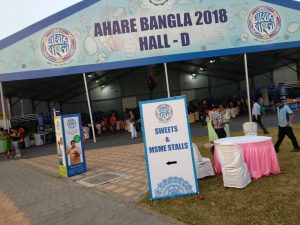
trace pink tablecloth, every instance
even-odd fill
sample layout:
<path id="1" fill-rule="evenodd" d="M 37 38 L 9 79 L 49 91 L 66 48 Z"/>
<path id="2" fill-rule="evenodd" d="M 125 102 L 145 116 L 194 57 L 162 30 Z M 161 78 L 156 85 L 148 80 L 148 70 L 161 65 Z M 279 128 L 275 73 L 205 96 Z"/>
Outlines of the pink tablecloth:
<path id="1" fill-rule="evenodd" d="M 271 174 L 278 174 L 281 172 L 277 156 L 271 138 L 268 140 L 260 141 L 256 142 L 256 141 L 248 143 L 243 142 L 241 143 L 237 143 L 239 142 L 237 137 L 235 137 L 235 144 L 239 145 L 243 152 L 244 160 L 248 167 L 251 177 L 255 179 L 261 178 L 263 176 L 268 176 Z M 214 153 L 215 169 L 216 173 L 222 174 L 222 172 L 220 164 L 215 154 Z M 215 143 L 215 148 L 217 149 L 220 143 Z"/>

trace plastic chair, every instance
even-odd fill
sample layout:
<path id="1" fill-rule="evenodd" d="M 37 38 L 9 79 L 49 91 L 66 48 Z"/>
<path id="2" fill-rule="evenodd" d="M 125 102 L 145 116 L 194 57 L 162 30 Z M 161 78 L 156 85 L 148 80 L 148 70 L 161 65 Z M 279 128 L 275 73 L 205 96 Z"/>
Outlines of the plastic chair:
<path id="1" fill-rule="evenodd" d="M 83 127 L 82 130 L 83 128 L 83 132 L 85 136 L 86 141 L 87 140 L 90 139 L 90 134 L 89 136 L 90 128 L 88 127 Z"/>
<path id="2" fill-rule="evenodd" d="M 215 174 L 212 165 L 211 160 L 208 158 L 206 158 L 202 157 L 200 152 L 197 146 L 193 143 L 193 148 L 194 158 L 196 170 L 197 178 L 200 179 L 209 176 L 214 176 Z"/>
<path id="3" fill-rule="evenodd" d="M 222 170 L 224 186 L 226 187 L 243 188 L 248 185 L 251 181 L 251 179 L 249 171 L 247 166 L 243 159 L 243 154 L 239 146 L 238 145 L 230 144 L 220 144 L 222 145 L 217 145 L 216 149 L 217 156 L 221 166 Z"/>
<path id="4" fill-rule="evenodd" d="M 97 134 L 101 134 L 101 125 L 102 124 L 98 123 L 96 125 Z"/>
<path id="5" fill-rule="evenodd" d="M 254 122 L 247 122 L 243 124 L 243 129 L 245 137 L 246 136 L 257 136 L 258 128 L 256 123 Z"/>
<path id="6" fill-rule="evenodd" d="M 41 137 L 40 134 L 36 133 L 34 134 L 35 144 L 37 146 L 39 146 L 44 144 L 44 142 Z"/>
<path id="7" fill-rule="evenodd" d="M 25 148 L 31 147 L 30 146 L 31 144 L 29 136 L 27 135 L 28 136 L 24 137 Z"/>

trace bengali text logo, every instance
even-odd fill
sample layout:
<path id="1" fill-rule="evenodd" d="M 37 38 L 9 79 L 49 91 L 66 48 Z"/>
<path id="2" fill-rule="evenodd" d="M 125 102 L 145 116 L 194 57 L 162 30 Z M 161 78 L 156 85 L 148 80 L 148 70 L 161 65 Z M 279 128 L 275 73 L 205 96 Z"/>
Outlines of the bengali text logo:
<path id="1" fill-rule="evenodd" d="M 167 104 L 162 104 L 158 106 L 155 111 L 156 116 L 159 121 L 163 123 L 167 123 L 172 119 L 173 115 L 173 110 L 171 106 Z"/>
<path id="2" fill-rule="evenodd" d="M 251 12 L 248 18 L 248 25 L 249 29 L 253 35 L 257 38 L 261 40 L 274 40 L 277 36 L 278 35 L 281 28 L 281 19 L 279 13 L 274 9 L 268 6 L 260 6 L 251 11 Z"/>
<path id="3" fill-rule="evenodd" d="M 70 119 L 67 121 L 67 125 L 69 129 L 74 129 L 76 125 L 76 121 L 74 119 Z"/>
<path id="4" fill-rule="evenodd" d="M 41 41 L 41 50 L 44 56 L 50 61 L 54 63 L 62 63 L 67 61 L 71 59 L 76 49 L 76 41 L 73 35 L 67 30 L 63 28 L 56 28 L 49 30 L 43 37 Z"/>

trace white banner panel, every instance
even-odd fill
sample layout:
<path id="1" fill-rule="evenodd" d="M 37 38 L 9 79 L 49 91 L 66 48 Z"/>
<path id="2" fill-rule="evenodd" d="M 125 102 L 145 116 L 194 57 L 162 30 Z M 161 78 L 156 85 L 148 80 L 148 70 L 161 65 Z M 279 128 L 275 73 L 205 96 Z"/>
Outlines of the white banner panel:
<path id="1" fill-rule="evenodd" d="M 189 125 L 187 111 L 186 99 L 183 95 L 182 97 L 175 97 L 167 99 L 162 99 L 140 102 L 140 107 L 143 130 L 145 151 L 147 164 L 149 191 L 151 200 L 190 195 L 199 193 L 197 178 L 194 165 L 194 159 Z"/>

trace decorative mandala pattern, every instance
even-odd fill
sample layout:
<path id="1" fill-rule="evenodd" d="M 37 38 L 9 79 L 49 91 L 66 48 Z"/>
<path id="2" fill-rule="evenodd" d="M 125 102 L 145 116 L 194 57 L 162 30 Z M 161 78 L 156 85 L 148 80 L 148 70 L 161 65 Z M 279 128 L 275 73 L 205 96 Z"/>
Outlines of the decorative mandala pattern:
<path id="1" fill-rule="evenodd" d="M 190 183 L 179 177 L 170 177 L 166 179 L 165 179 L 159 183 L 156 190 L 155 191 L 155 196 L 156 198 L 161 197 L 172 196 L 176 196 L 181 195 L 188 194 L 193 192 L 192 187 L 192 185 L 188 184 Z"/>

